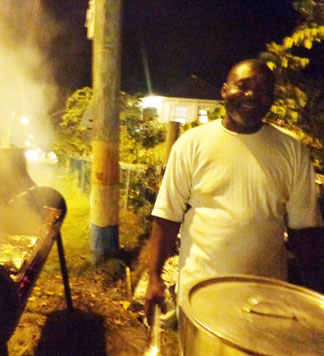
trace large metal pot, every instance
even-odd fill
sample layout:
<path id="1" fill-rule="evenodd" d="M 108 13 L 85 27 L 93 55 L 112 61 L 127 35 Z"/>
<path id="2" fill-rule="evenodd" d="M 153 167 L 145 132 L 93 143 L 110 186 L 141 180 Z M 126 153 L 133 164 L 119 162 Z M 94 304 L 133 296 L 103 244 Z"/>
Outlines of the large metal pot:
<path id="1" fill-rule="evenodd" d="M 251 355 L 284 356 L 290 355 L 299 356 L 315 356 L 324 355 L 324 296 L 305 288 L 300 287 L 273 279 L 242 275 L 234 275 L 205 280 L 198 283 L 186 293 L 185 299 L 180 310 L 180 333 L 183 356 L 236 356 Z"/>

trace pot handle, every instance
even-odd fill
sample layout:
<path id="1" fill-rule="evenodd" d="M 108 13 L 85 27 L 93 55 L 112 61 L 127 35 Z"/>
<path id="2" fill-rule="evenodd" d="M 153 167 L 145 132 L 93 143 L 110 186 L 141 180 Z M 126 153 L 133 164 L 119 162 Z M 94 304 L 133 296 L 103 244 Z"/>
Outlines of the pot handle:
<path id="1" fill-rule="evenodd" d="M 267 316 L 270 317 L 282 318 L 284 319 L 299 320 L 296 316 L 290 308 L 290 307 L 284 304 L 271 303 L 267 302 L 262 302 L 258 301 L 251 305 L 240 309 L 244 312 Z"/>

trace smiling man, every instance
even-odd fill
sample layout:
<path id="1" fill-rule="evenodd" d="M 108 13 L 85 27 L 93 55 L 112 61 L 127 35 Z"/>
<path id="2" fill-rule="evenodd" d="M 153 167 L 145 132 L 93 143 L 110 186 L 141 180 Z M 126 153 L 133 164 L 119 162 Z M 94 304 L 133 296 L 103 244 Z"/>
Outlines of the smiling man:
<path id="1" fill-rule="evenodd" d="M 222 96 L 224 100 L 227 114 L 223 126 L 232 131 L 239 133 L 252 133 L 257 131 L 261 128 L 263 119 L 272 105 L 274 97 L 274 86 L 275 82 L 273 73 L 263 62 L 250 60 L 240 63 L 233 67 L 228 76 L 227 81 L 222 88 Z"/>
<path id="2" fill-rule="evenodd" d="M 273 73 L 261 60 L 247 60 L 233 67 L 222 90 L 226 111 L 225 119 L 213 121 L 205 125 L 190 130 L 180 137 L 173 147 L 157 199 L 152 213 L 155 217 L 151 240 L 150 278 L 146 298 L 146 315 L 150 318 L 155 304 L 163 305 L 165 287 L 161 277 L 161 271 L 173 245 L 181 225 L 181 243 L 179 265 L 178 303 L 181 304 L 188 289 L 201 279 L 219 275 L 240 274 L 255 275 L 287 280 L 287 266 L 284 233 L 289 231 L 289 240 L 304 270 L 305 285 L 313 289 L 322 290 L 322 284 L 318 267 L 318 249 L 316 245 L 321 236 L 322 220 L 318 209 L 313 168 L 306 149 L 299 141 L 263 121 L 273 102 L 275 81 Z"/>

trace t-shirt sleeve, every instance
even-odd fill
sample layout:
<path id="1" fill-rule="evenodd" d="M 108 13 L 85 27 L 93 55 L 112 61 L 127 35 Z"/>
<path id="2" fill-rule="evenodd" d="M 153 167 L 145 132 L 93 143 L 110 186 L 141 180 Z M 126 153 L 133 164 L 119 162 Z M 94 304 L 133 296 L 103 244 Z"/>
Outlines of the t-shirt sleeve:
<path id="1" fill-rule="evenodd" d="M 319 227 L 323 226 L 323 222 L 318 204 L 314 169 L 311 161 L 309 157 L 309 153 L 307 149 L 304 145 L 300 145 L 296 157 L 296 163 L 292 179 L 292 187 L 288 203 L 287 204 L 287 223 L 289 228 L 294 229 L 300 229 L 312 227 Z"/>
<path id="2" fill-rule="evenodd" d="M 183 220 L 183 216 L 186 209 L 190 194 L 191 179 L 189 151 L 189 147 L 185 147 L 186 145 L 180 137 L 172 147 L 166 169 L 156 201 L 151 215 L 177 222 L 181 222 Z"/>

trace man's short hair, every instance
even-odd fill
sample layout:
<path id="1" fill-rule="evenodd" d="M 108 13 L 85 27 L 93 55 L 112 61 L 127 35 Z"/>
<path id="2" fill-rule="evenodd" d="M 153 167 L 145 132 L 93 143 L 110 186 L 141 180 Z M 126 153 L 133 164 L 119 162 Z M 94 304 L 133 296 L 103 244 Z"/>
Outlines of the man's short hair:
<path id="1" fill-rule="evenodd" d="M 228 82 L 230 79 L 232 74 L 235 69 L 243 64 L 249 64 L 255 69 L 262 73 L 266 78 L 270 84 L 274 86 L 275 82 L 275 77 L 274 73 L 267 65 L 263 60 L 257 59 L 249 59 L 239 62 L 232 67 L 228 74 L 226 81 Z"/>

